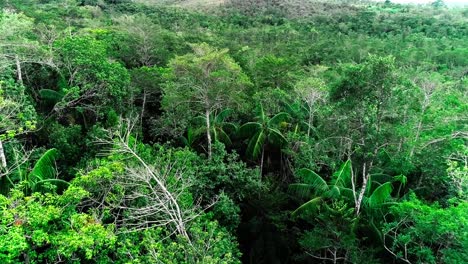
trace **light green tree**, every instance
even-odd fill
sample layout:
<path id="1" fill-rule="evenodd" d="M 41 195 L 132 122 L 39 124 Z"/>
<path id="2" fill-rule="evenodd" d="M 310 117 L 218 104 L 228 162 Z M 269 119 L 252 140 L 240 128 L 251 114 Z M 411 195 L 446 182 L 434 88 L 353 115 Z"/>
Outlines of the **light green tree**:
<path id="1" fill-rule="evenodd" d="M 182 119 L 191 119 L 202 114 L 205 118 L 205 131 L 207 139 L 208 151 L 208 156 L 211 157 L 212 151 L 212 131 L 210 117 L 214 112 L 227 107 L 235 108 L 240 105 L 240 99 L 246 89 L 250 84 L 248 77 L 244 74 L 241 68 L 228 54 L 228 50 L 224 49 L 220 50 L 212 47 L 205 43 L 192 45 L 193 53 L 188 54 L 174 58 L 169 64 L 173 72 L 173 80 L 164 88 L 163 97 L 163 107 L 166 111 L 179 113 L 175 116 Z"/>
<path id="2" fill-rule="evenodd" d="M 317 110 L 318 104 L 324 101 L 327 93 L 325 84 L 322 80 L 313 77 L 309 77 L 298 82 L 295 87 L 295 91 L 303 102 L 304 102 L 307 108 L 308 117 L 307 122 L 307 136 L 309 137 L 313 126 L 314 116 Z"/>

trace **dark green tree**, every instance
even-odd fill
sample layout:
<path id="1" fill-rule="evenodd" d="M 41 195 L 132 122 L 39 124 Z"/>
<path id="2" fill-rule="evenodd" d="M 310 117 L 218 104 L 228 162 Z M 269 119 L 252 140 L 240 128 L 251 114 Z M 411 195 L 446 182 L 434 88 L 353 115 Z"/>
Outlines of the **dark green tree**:
<path id="1" fill-rule="evenodd" d="M 262 175 L 265 150 L 265 144 L 282 148 L 287 142 L 284 136 L 280 130 L 281 126 L 285 124 L 289 117 L 288 113 L 282 112 L 278 113 L 271 118 L 266 115 L 261 104 L 260 104 L 257 109 L 256 121 L 246 123 L 240 127 L 240 133 L 241 137 L 249 137 L 246 153 L 252 159 L 257 159 L 259 155 L 261 155 L 260 162 L 260 173 Z"/>

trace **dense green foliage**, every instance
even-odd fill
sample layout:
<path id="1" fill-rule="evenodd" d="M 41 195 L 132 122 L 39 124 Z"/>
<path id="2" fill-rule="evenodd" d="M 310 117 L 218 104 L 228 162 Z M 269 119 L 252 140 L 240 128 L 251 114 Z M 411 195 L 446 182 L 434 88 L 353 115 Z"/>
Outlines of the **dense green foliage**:
<path id="1" fill-rule="evenodd" d="M 174 1 L 170 0 L 0 0 L 0 263 L 326 263 L 468 263 L 468 97 L 468 9 L 448 7 L 441 1 L 418 6 L 359 1 L 277 0 Z"/>

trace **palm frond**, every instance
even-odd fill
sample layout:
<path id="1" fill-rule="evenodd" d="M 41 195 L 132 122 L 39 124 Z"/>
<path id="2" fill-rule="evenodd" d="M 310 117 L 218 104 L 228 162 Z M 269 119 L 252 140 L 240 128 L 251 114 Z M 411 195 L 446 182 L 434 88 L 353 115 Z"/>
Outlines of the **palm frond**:
<path id="1" fill-rule="evenodd" d="M 340 169 L 333 174 L 333 184 L 342 187 L 348 187 L 351 182 L 351 175 L 352 171 L 351 162 L 352 161 L 348 160 L 343 164 L 341 165 Z"/>
<path id="2" fill-rule="evenodd" d="M 372 218 L 370 220 L 370 225 L 371 229 L 375 235 L 376 236 L 377 236 L 380 242 L 381 243 L 383 244 L 384 243 L 383 234 L 382 230 L 379 228 L 377 226 Z"/>
<path id="3" fill-rule="evenodd" d="M 296 172 L 296 175 L 300 177 L 303 182 L 304 183 L 311 186 L 313 188 L 319 193 L 327 192 L 325 191 L 329 190 L 329 187 L 325 180 L 319 175 L 313 171 L 309 169 L 303 168 L 305 169 L 301 169 Z"/>
<path id="4" fill-rule="evenodd" d="M 269 129 L 269 135 L 268 139 L 271 144 L 281 147 L 285 145 L 287 142 L 286 138 L 282 135 L 280 131 L 276 129 Z"/>
<path id="5" fill-rule="evenodd" d="M 284 103 L 284 107 L 288 113 L 293 114 L 291 115 L 296 115 L 301 112 L 302 107 L 300 102 L 294 102 L 290 104 L 286 103 Z"/>
<path id="6" fill-rule="evenodd" d="M 344 187 L 341 187 L 339 188 L 341 197 L 343 197 L 348 200 L 351 201 L 355 200 L 354 199 L 354 193 L 352 189 Z"/>
<path id="7" fill-rule="evenodd" d="M 312 194 L 316 192 L 316 187 L 315 189 L 312 185 L 304 183 L 293 183 L 295 184 L 290 184 L 288 187 L 288 192 L 297 196 L 300 198 L 310 198 Z"/>
<path id="8" fill-rule="evenodd" d="M 294 211 L 292 212 L 292 216 L 295 217 L 300 216 L 304 216 L 314 214 L 318 211 L 319 207 L 322 202 L 322 198 L 320 197 L 316 197 L 303 204 Z"/>
<path id="9" fill-rule="evenodd" d="M 214 131 L 216 131 L 215 141 L 216 140 L 217 140 L 223 143 L 227 146 L 231 145 L 232 143 L 231 139 L 230 138 L 225 131 L 220 128 L 215 128 Z"/>
<path id="10" fill-rule="evenodd" d="M 228 108 L 229 109 L 225 109 L 218 114 L 216 116 L 214 121 L 217 123 L 219 123 L 224 122 L 227 117 L 233 113 L 233 110 Z"/>
<path id="11" fill-rule="evenodd" d="M 260 123 L 254 122 L 248 122 L 241 126 L 239 130 L 239 136 L 242 137 L 248 137 L 258 132 L 262 128 Z"/>
<path id="12" fill-rule="evenodd" d="M 187 130 L 187 137 L 181 136 L 180 139 L 185 146 L 190 147 L 192 146 L 195 141 L 197 137 L 195 136 L 193 128 L 189 127 Z"/>
<path id="13" fill-rule="evenodd" d="M 269 127 L 275 127 L 279 125 L 280 123 L 285 122 L 289 120 L 289 114 L 284 112 L 280 112 L 271 118 L 268 122 Z"/>
<path id="14" fill-rule="evenodd" d="M 189 128 L 187 132 L 189 144 L 190 143 L 192 144 L 204 134 L 206 133 L 205 127 L 199 127 L 201 128 L 192 129 L 194 128 Z"/>
<path id="15" fill-rule="evenodd" d="M 262 150 L 263 146 L 265 142 L 265 137 L 266 139 L 265 133 L 261 130 L 260 129 L 250 140 L 247 149 L 247 153 L 252 159 L 256 159 L 260 154 Z"/>
<path id="16" fill-rule="evenodd" d="M 206 126 L 206 117 L 204 116 L 197 116 L 193 118 L 192 121 L 193 124 L 199 126 Z"/>
<path id="17" fill-rule="evenodd" d="M 55 178 L 55 161 L 58 156 L 58 150 L 53 148 L 46 151 L 39 159 L 35 164 L 33 168 L 28 177 L 28 181 L 30 188 L 34 189 L 37 183 L 47 179 L 51 179 Z"/>
<path id="18" fill-rule="evenodd" d="M 332 185 L 328 191 L 326 192 L 324 196 L 328 198 L 334 199 L 338 199 L 340 197 L 341 193 L 341 192 L 340 188 L 336 185 Z"/>
<path id="19" fill-rule="evenodd" d="M 263 106 L 261 103 L 257 106 L 256 110 L 257 114 L 257 119 L 261 122 L 263 122 L 267 118 L 265 113 L 264 110 Z"/>
<path id="20" fill-rule="evenodd" d="M 371 196 L 368 199 L 368 204 L 370 208 L 376 208 L 381 206 L 385 201 L 391 197 L 391 193 L 393 189 L 392 182 L 388 182 L 383 184 L 378 187 L 373 191 Z"/>
<path id="21" fill-rule="evenodd" d="M 234 133 L 238 132 L 239 128 L 236 124 L 228 122 L 226 122 L 222 123 L 222 126 L 221 126 L 224 131 L 228 134 L 236 134 Z"/>
<path id="22" fill-rule="evenodd" d="M 383 173 L 372 173 L 371 176 L 374 182 L 383 183 L 390 181 L 393 179 L 390 175 Z"/>

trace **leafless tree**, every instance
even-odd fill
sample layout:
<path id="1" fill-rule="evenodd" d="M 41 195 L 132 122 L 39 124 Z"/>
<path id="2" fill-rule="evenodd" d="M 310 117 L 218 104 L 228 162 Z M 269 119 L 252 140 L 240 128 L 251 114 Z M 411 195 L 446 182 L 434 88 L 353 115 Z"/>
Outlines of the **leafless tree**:
<path id="1" fill-rule="evenodd" d="M 325 85 L 320 79 L 314 78 L 309 78 L 299 82 L 296 86 L 295 89 L 296 92 L 307 105 L 307 110 L 309 115 L 308 120 L 308 126 L 307 135 L 309 138 L 311 129 L 313 125 L 314 117 L 315 113 L 317 110 L 317 104 L 324 101 L 326 96 Z"/>
<path id="2" fill-rule="evenodd" d="M 121 186 L 125 193 L 121 199 L 111 206 L 117 212 L 124 212 L 125 216 L 120 218 L 117 223 L 131 232 L 159 226 L 163 226 L 171 228 L 174 232 L 184 237 L 190 241 L 186 226 L 187 223 L 195 218 L 205 209 L 200 206 L 200 200 L 191 206 L 182 205 L 180 201 L 182 197 L 192 185 L 192 180 L 185 175 L 185 165 L 172 161 L 164 162 L 154 165 L 147 161 L 138 154 L 136 140 L 132 135 L 132 131 L 136 123 L 128 119 L 121 122 L 119 129 L 111 132 L 111 136 L 107 139 L 99 140 L 99 143 L 112 146 L 111 153 L 120 155 L 125 158 L 125 167 L 123 172 L 114 176 L 112 184 Z"/>
<path id="3" fill-rule="evenodd" d="M 410 158 L 414 155 L 416 144 L 419 139 L 421 132 L 423 128 L 423 122 L 424 116 L 431 103 L 431 99 L 433 95 L 437 88 L 438 84 L 435 82 L 428 80 L 419 80 L 419 79 L 414 81 L 419 85 L 423 95 L 420 111 L 421 112 L 418 120 L 417 123 L 416 131 L 413 145 L 410 151 Z"/>

